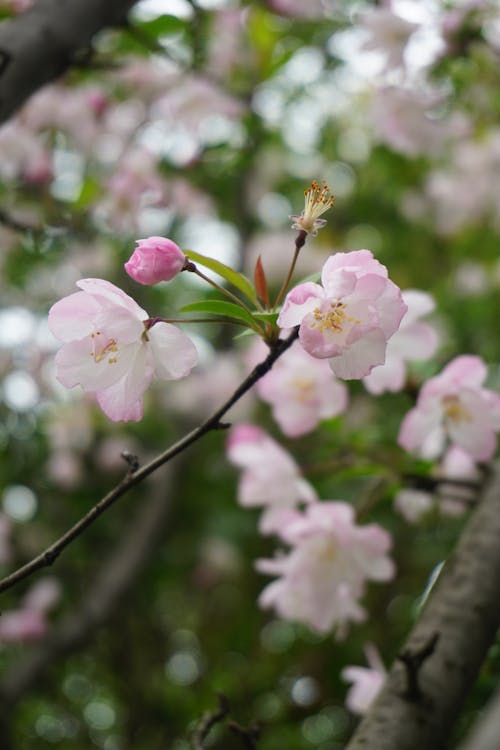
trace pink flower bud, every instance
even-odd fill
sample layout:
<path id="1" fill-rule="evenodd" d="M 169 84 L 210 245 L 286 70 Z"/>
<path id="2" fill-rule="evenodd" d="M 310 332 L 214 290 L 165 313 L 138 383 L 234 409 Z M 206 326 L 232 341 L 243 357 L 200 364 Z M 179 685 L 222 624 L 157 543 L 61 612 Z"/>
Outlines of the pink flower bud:
<path id="1" fill-rule="evenodd" d="M 168 281 L 175 277 L 183 268 L 187 259 L 181 250 L 171 239 L 154 236 L 136 241 L 138 246 L 125 266 L 125 270 L 132 279 L 144 285 L 153 285 L 163 281 Z"/>

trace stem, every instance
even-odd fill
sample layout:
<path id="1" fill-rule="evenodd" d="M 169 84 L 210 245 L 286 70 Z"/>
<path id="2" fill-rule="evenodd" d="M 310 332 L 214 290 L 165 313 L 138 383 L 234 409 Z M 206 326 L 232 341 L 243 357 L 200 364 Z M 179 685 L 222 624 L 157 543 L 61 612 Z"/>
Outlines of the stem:
<path id="1" fill-rule="evenodd" d="M 210 323 L 214 322 L 221 323 L 233 323 L 247 328 L 250 326 L 246 322 L 237 318 L 233 318 L 217 316 L 206 318 L 193 318 L 189 319 L 163 318 L 153 318 L 150 327 L 156 323 L 161 322 L 173 324 L 174 323 Z"/>
<path id="2" fill-rule="evenodd" d="M 304 245 L 306 240 L 307 234 L 304 230 L 301 230 L 297 236 L 295 242 L 295 250 L 289 270 L 275 301 L 274 306 L 276 309 L 281 302 L 286 292 L 294 271 L 297 260 L 301 249 Z"/>
<path id="3" fill-rule="evenodd" d="M 274 363 L 292 344 L 298 338 L 298 326 L 286 339 L 277 341 L 272 347 L 265 360 L 258 364 L 233 393 L 229 399 L 204 422 L 142 468 L 128 473 L 123 480 L 102 498 L 75 524 L 55 542 L 30 561 L 0 581 L 0 592 L 10 589 L 18 582 L 27 578 L 40 569 L 52 565 L 66 547 L 122 496 L 152 473 L 189 447 L 210 431 L 222 428 L 221 419 L 234 404 L 261 378 L 271 369 Z"/>
<path id="4" fill-rule="evenodd" d="M 194 273 L 227 297 L 233 302 L 242 308 L 253 317 L 253 312 L 243 301 L 231 292 L 211 279 L 198 269 L 194 263 L 189 262 L 184 270 L 186 270 Z"/>

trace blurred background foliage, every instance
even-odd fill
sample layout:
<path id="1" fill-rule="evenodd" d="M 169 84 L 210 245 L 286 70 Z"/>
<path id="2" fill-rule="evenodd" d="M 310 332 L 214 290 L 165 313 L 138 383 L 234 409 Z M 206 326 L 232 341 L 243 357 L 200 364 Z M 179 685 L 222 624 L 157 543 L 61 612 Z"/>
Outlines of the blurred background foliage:
<path id="1" fill-rule="evenodd" d="M 435 295 L 441 343 L 436 360 L 413 368 L 414 387 L 459 353 L 479 354 L 489 363 L 491 388 L 500 382 L 499 298 L 500 26 L 497 3 L 393 2 L 394 13 L 421 26 L 413 45 L 376 33 L 364 19 L 378 3 L 341 1 L 141 0 L 132 13 L 129 28 L 99 35 L 91 61 L 34 97 L 0 132 L 0 490 L 3 516 L 10 529 L 2 568 L 5 574 L 50 543 L 125 475 L 124 449 L 147 461 L 224 400 L 247 370 L 244 339 L 230 326 L 186 326 L 199 346 L 203 369 L 187 381 L 156 386 L 147 394 L 145 419 L 139 424 L 111 424 L 82 393 L 63 391 L 53 377 L 53 356 L 57 346 L 46 329 L 46 310 L 82 277 L 97 275 L 118 284 L 153 315 L 168 315 L 206 293 L 195 278 L 153 288 L 136 286 L 122 271 L 137 238 L 157 233 L 251 273 L 260 252 L 272 286 L 278 289 L 294 247 L 289 215 L 302 211 L 303 191 L 315 177 L 327 182 L 337 198 L 326 228 L 306 245 L 299 260 L 297 279 L 318 270 L 331 252 L 370 248 L 402 288 L 420 288 Z M 60 587 L 60 596 L 41 632 L 0 644 L 0 745 L 6 750 L 43 750 L 50 748 L 121 750 L 187 750 L 193 728 L 222 692 L 230 702 L 231 718 L 243 725 L 262 724 L 259 750 L 341 750 L 357 721 L 343 706 L 347 687 L 339 678 L 343 666 L 364 663 L 363 644 L 375 642 L 388 665 L 417 615 L 429 576 L 451 549 L 464 521 L 433 512 L 415 526 L 394 513 L 391 502 L 405 472 L 426 474 L 431 466 L 406 457 L 395 441 L 402 416 L 412 406 L 414 391 L 374 398 L 354 382 L 348 412 L 298 440 L 282 439 L 267 407 L 248 395 L 231 416 L 263 425 L 292 452 L 323 499 L 345 499 L 363 509 L 363 521 L 378 521 L 393 534 L 398 576 L 390 584 L 371 586 L 365 602 L 370 617 L 340 641 L 280 620 L 255 605 L 264 579 L 254 571 L 254 560 L 273 555 L 274 542 L 257 534 L 257 514 L 236 505 L 237 474 L 224 457 L 225 433 L 213 433 L 179 459 L 173 468 L 135 489 L 71 546 L 50 572 Z M 88 610 L 115 550 L 128 535 L 133 550 L 135 518 L 154 499 L 166 508 L 130 582 L 94 624 Z M 495 647 L 459 729 L 464 731 L 494 684 L 500 653 Z M 216 726 L 207 745 L 218 749 L 244 746 L 223 724 Z M 30 581 L 3 595 L 2 613 L 17 609 Z M 18 2 L 2 2 L 4 17 L 21 9 Z M 81 634 L 71 640 L 71 616 L 81 624 Z M 410 98 L 395 102 L 400 89 Z"/>

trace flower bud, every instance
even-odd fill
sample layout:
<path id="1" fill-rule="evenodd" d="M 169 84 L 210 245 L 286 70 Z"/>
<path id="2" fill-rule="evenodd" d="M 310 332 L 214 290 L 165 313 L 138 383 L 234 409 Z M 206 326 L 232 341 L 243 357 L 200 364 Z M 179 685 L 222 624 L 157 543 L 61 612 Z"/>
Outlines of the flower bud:
<path id="1" fill-rule="evenodd" d="M 187 260 L 186 256 L 172 240 L 161 237 L 154 236 L 146 239 L 137 240 L 137 247 L 128 261 L 125 265 L 125 270 L 130 277 L 141 284 L 148 285 L 156 284 L 162 281 L 168 281 L 175 277 L 183 268 Z"/>

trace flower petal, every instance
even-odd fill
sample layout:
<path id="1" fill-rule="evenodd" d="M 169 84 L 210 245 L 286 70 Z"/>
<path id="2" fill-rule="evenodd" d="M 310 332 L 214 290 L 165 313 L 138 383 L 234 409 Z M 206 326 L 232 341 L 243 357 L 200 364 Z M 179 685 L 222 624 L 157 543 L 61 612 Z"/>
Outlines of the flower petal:
<path id="1" fill-rule="evenodd" d="M 197 350 L 190 338 L 176 327 L 167 323 L 159 323 L 151 327 L 148 332 L 155 374 L 161 379 L 170 380 L 178 379 L 186 376 L 197 363 L 198 357 Z"/>
<path id="2" fill-rule="evenodd" d="M 337 377 L 344 379 L 359 379 L 369 374 L 373 367 L 385 363 L 386 340 L 384 334 L 379 328 L 366 333 L 364 336 L 356 341 L 346 349 L 338 356 L 332 358 L 329 362 L 331 368 Z"/>

